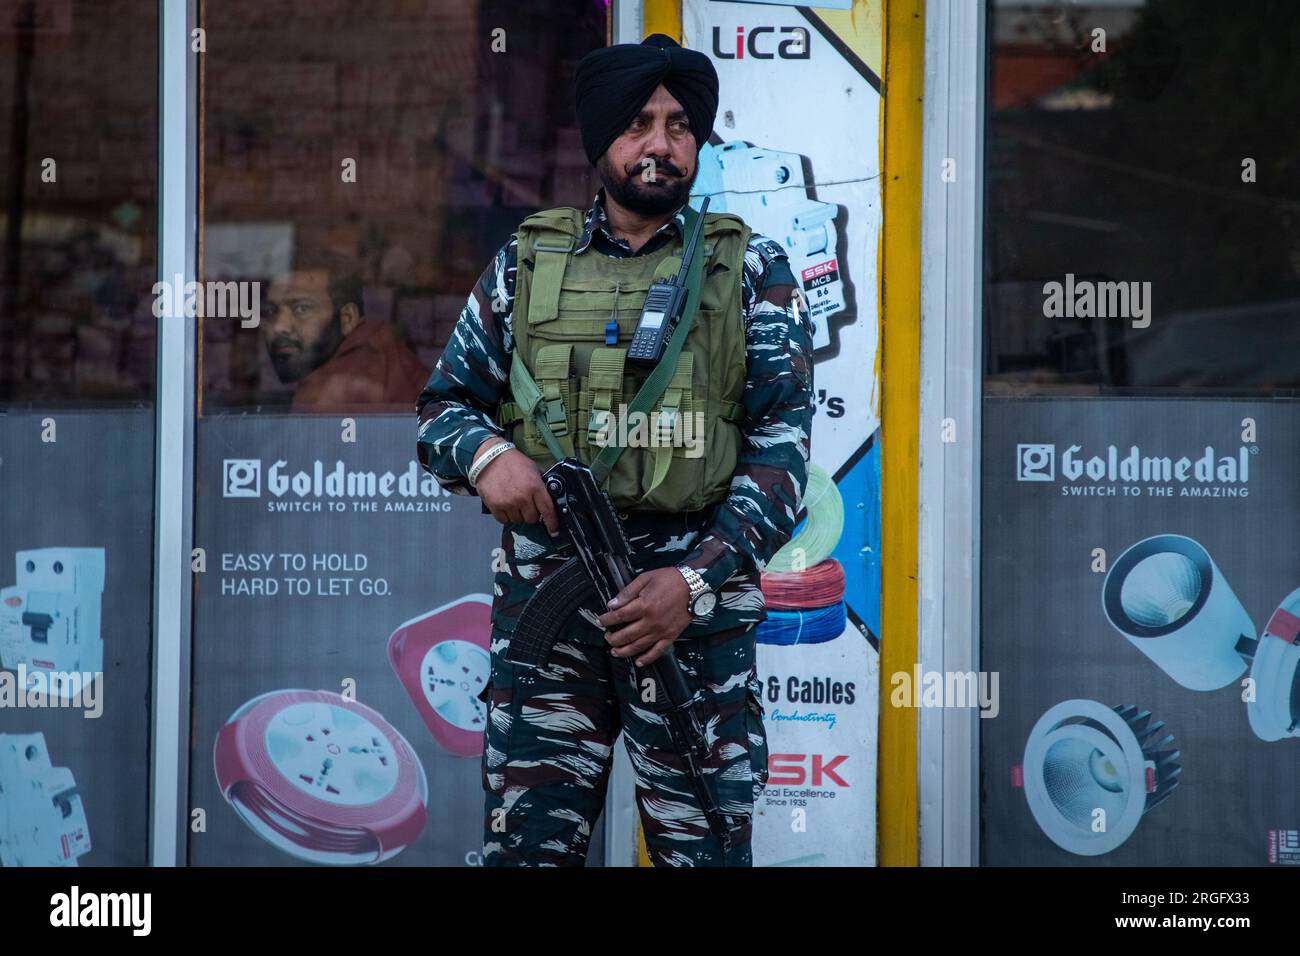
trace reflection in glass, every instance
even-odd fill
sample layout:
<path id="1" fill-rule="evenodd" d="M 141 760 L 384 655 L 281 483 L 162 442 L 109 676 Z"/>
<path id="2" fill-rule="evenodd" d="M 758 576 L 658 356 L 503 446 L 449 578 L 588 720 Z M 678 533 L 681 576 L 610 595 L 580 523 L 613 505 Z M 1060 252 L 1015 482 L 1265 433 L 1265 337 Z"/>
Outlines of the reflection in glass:
<path id="1" fill-rule="evenodd" d="M 415 402 L 483 266 L 527 214 L 565 203 L 585 207 L 595 191 L 594 177 L 581 148 L 572 103 L 573 68 L 587 51 L 606 42 L 608 4 L 602 0 L 555 0 L 526 4 L 497 0 L 449 0 L 435 4 L 385 5 L 383 17 L 360 5 L 298 5 L 291 29 L 267 29 L 261 0 L 227 0 L 204 8 L 209 51 L 205 56 L 202 256 L 204 281 L 256 284 L 262 314 L 256 327 L 225 314 L 203 318 L 202 411 L 414 412 Z"/>
<path id="2" fill-rule="evenodd" d="M 1230 5 L 1208 0 L 1110 0 L 1078 4 L 1021 1 L 992 4 L 986 142 L 986 387 L 990 393 L 1106 393 L 1113 389 L 1237 395 L 1300 389 L 1300 366 L 1290 359 L 1287 344 L 1300 343 L 1300 140 L 1294 129 L 1300 98 L 1292 55 L 1300 41 L 1300 13 L 1293 4 Z"/>

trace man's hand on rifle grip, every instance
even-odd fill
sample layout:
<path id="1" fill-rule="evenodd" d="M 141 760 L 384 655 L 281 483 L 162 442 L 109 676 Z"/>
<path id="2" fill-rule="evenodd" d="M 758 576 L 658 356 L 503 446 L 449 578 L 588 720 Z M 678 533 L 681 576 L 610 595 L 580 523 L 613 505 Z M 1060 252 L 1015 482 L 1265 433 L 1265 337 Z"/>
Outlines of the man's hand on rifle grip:
<path id="1" fill-rule="evenodd" d="M 606 639 L 617 657 L 636 657 L 635 666 L 644 667 L 660 657 L 691 622 L 691 614 L 688 608 L 689 588 L 676 566 L 643 572 L 632 580 L 610 603 L 609 610 L 596 619 L 606 629 Z"/>
<path id="2" fill-rule="evenodd" d="M 557 537 L 560 532 L 559 520 L 552 500 L 541 477 L 541 471 L 533 460 L 516 448 L 501 454 L 487 465 L 477 477 L 475 490 L 495 519 L 503 523 L 520 523 L 531 524 L 541 520 L 552 537 Z M 505 440 L 495 436 L 484 441 L 475 453 L 475 460 L 486 451 Z"/>

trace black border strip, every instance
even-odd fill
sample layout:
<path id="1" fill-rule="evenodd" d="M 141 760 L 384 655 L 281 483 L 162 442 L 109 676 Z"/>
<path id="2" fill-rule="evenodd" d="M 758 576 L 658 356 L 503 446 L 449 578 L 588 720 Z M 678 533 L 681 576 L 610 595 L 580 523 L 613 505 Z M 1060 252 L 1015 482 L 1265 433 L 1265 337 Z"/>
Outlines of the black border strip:
<path id="1" fill-rule="evenodd" d="M 842 478 L 848 474 L 874 446 L 879 432 L 879 425 L 862 445 L 848 457 L 831 477 L 837 485 Z"/>
<path id="2" fill-rule="evenodd" d="M 845 601 L 846 614 L 851 621 L 864 636 L 871 646 L 879 653 L 880 647 L 879 639 L 854 611 L 847 601 Z"/>
<path id="3" fill-rule="evenodd" d="M 875 90 L 883 96 L 883 82 L 854 51 L 850 49 L 830 27 L 808 7 L 801 6 L 795 8 L 822 36 Z"/>

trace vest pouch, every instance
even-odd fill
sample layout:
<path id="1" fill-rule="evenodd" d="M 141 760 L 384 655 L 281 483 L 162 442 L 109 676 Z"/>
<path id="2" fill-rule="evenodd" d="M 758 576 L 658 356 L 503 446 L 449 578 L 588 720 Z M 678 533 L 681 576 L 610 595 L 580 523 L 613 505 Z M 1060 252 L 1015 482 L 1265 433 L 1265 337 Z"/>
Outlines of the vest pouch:
<path id="1" fill-rule="evenodd" d="M 592 350 L 588 366 L 588 375 L 578 381 L 576 446 L 581 460 L 590 465 L 606 445 L 618 443 L 625 435 L 620 417 L 635 394 L 627 389 L 631 378 L 625 372 L 626 348 L 599 347 Z M 626 448 L 619 456 L 604 485 L 616 507 L 622 510 L 633 507 L 643 494 L 643 463 L 632 448 Z"/>
<path id="2" fill-rule="evenodd" d="M 696 511 L 717 503 L 728 494 L 740 443 L 739 403 L 721 402 L 716 412 L 702 400 L 698 388 L 694 373 L 694 354 L 684 351 L 679 357 L 675 373 L 663 395 L 652 410 L 649 423 L 652 431 L 650 448 L 639 449 L 645 462 L 641 469 L 643 484 L 639 509 L 659 511 Z M 655 480 L 660 459 L 667 455 L 668 470 L 656 486 Z"/>
<path id="3" fill-rule="evenodd" d="M 542 393 L 542 406 L 551 429 L 566 455 L 574 454 L 574 433 L 577 422 L 575 390 L 579 382 L 572 374 L 572 344 L 547 345 L 538 350 L 536 363 L 532 375 Z M 554 464 L 555 460 L 535 421 L 528 417 L 511 428 L 511 440 L 544 470 Z"/>
<path id="4" fill-rule="evenodd" d="M 703 424 L 697 421 L 696 406 L 692 382 L 694 354 L 683 350 L 677 357 L 674 372 L 661 396 L 646 414 L 644 422 L 634 434 L 629 422 L 629 438 L 636 442 L 635 452 L 645 459 L 641 507 L 651 510 L 662 510 L 690 499 L 696 490 L 690 462 L 703 451 Z"/>
<path id="5" fill-rule="evenodd" d="M 526 320 L 529 325 L 536 325 L 553 321 L 559 317 L 559 301 L 569 256 L 576 244 L 572 236 L 549 232 L 533 244 L 533 275 L 531 280 L 530 299 Z"/>

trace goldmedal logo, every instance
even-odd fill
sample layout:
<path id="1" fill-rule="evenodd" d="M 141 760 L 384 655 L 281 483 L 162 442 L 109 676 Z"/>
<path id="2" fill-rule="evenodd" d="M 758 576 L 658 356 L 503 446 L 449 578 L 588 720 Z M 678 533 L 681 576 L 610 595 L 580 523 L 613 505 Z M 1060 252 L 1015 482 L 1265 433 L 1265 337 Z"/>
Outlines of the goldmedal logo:
<path id="1" fill-rule="evenodd" d="M 267 511 L 344 511 L 350 501 L 355 511 L 450 511 L 450 502 L 435 500 L 449 498 L 451 494 L 440 487 L 433 475 L 423 471 L 413 459 L 401 473 L 348 469 L 340 459 L 329 465 L 318 459 L 301 468 L 295 468 L 283 459 L 277 460 L 264 469 L 262 459 L 223 459 L 223 497 L 278 499 L 266 501 Z"/>
<path id="2" fill-rule="evenodd" d="M 1075 444 L 1061 448 L 1051 443 L 1021 443 L 1016 446 L 1016 479 L 1020 482 L 1059 484 L 1062 496 L 1094 496 L 1247 497 L 1250 477 L 1250 459 L 1259 452 L 1257 446 L 1242 445 L 1234 450 L 1219 450 L 1207 445 L 1191 454 L 1173 455 L 1149 454 L 1137 444 L 1122 448 L 1113 444 L 1096 450 Z"/>

